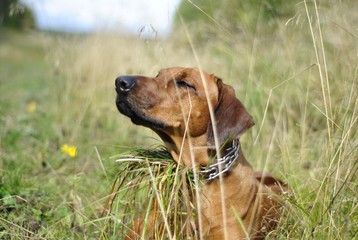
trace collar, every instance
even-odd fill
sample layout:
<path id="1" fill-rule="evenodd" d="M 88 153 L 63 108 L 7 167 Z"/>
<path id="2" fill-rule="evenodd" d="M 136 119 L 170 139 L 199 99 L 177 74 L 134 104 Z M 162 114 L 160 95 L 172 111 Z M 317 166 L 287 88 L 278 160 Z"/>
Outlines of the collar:
<path id="1" fill-rule="evenodd" d="M 213 180 L 217 178 L 222 174 L 230 170 L 231 166 L 235 163 L 238 158 L 239 154 L 240 146 L 239 139 L 233 139 L 232 142 L 231 146 L 226 149 L 226 155 L 220 158 L 217 158 L 215 163 L 204 167 L 200 167 L 199 173 L 202 174 L 205 180 Z"/>

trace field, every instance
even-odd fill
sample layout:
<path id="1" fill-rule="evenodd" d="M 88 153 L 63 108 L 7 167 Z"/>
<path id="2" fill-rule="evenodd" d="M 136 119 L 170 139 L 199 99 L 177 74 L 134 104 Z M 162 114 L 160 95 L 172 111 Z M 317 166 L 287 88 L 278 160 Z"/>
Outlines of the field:
<path id="1" fill-rule="evenodd" d="M 197 35 L 202 30 L 183 23 L 168 39 L 148 39 L 142 36 L 120 36 L 107 33 L 78 36 L 31 31 L 19 32 L 0 30 L 0 239 L 117 239 L 115 227 L 108 231 L 108 225 L 115 226 L 112 216 L 101 216 L 101 211 L 121 167 L 115 160 L 130 147 L 150 147 L 159 143 L 157 136 L 147 129 L 133 125 L 128 119 L 118 113 L 115 104 L 114 80 L 118 75 L 127 74 L 155 76 L 160 69 L 173 66 L 199 67 L 220 77 L 236 89 L 236 94 L 254 118 L 256 125 L 240 139 L 247 158 L 255 169 L 264 169 L 285 180 L 291 188 L 291 193 L 285 197 L 285 211 L 278 228 L 267 239 L 358 239 L 358 233 L 358 66 L 358 5 L 351 1 L 318 5 L 298 3 L 292 16 L 278 19 L 270 25 L 258 17 L 254 32 L 243 28 L 236 32 L 228 31 L 218 22 L 212 22 L 213 30 L 206 35 Z M 119 195 L 119 201 L 127 201 L 126 196 Z"/>

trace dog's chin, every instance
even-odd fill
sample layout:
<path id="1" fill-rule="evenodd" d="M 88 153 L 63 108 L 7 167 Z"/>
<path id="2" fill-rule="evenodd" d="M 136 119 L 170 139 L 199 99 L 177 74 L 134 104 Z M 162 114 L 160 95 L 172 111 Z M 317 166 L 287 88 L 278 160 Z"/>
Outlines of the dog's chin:
<path id="1" fill-rule="evenodd" d="M 133 123 L 137 125 L 140 125 L 151 128 L 159 129 L 159 130 L 164 128 L 167 127 L 165 123 L 159 120 L 154 119 L 148 116 L 137 108 L 135 107 L 131 104 L 125 99 L 120 99 L 122 98 L 117 97 L 116 101 L 116 105 L 119 112 L 126 116 L 130 118 Z"/>

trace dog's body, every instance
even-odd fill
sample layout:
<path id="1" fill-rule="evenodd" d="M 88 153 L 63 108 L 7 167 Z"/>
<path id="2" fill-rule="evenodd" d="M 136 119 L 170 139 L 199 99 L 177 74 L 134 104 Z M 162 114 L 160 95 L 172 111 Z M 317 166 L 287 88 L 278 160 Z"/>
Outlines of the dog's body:
<path id="1" fill-rule="evenodd" d="M 225 84 L 216 76 L 191 68 L 172 68 L 162 70 L 155 78 L 151 78 L 139 76 L 121 76 L 116 79 L 116 87 L 117 95 L 116 104 L 120 112 L 129 117 L 133 123 L 151 128 L 160 136 L 177 162 L 191 168 L 200 167 L 204 183 L 201 189 L 200 201 L 202 218 L 200 232 L 205 239 L 242 239 L 246 238 L 257 239 L 263 238 L 266 234 L 276 226 L 279 215 L 280 202 L 277 197 L 285 186 L 281 181 L 275 179 L 269 174 L 255 173 L 245 158 L 239 144 L 239 137 L 255 124 L 242 104 L 235 96 L 233 88 Z M 141 224 L 135 224 L 132 230 L 139 234 L 130 233 L 128 237 L 141 236 Z M 223 162 L 216 165 L 216 161 Z"/>

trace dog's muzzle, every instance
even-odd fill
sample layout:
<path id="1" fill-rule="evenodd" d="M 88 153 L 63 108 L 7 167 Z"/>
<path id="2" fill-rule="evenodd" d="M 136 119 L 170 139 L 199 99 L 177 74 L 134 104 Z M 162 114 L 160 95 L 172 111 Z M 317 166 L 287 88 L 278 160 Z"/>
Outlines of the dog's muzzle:
<path id="1" fill-rule="evenodd" d="M 139 97 L 135 95 L 138 94 L 138 88 L 136 92 L 135 90 L 138 83 L 137 79 L 141 76 L 118 76 L 115 81 L 115 89 L 117 93 L 116 100 L 116 105 L 119 112 L 130 118 L 134 124 L 146 126 L 151 126 L 157 129 L 162 129 L 167 125 L 163 122 L 155 119 L 150 116 L 146 115 L 143 109 L 149 108 L 151 106 L 151 102 L 144 96 Z"/>

